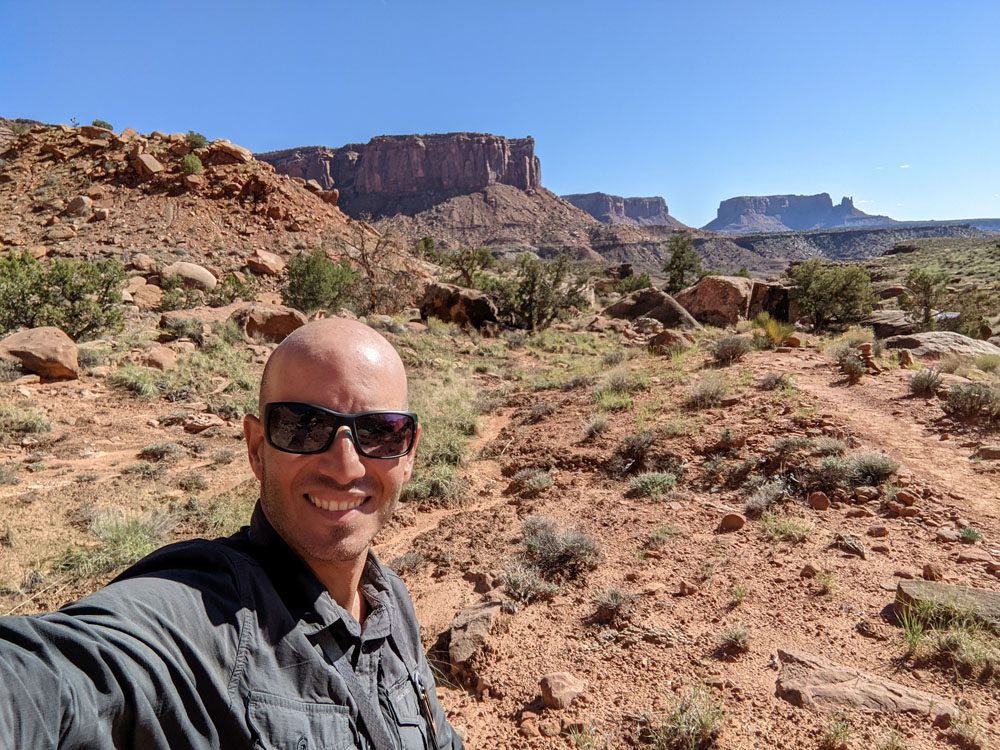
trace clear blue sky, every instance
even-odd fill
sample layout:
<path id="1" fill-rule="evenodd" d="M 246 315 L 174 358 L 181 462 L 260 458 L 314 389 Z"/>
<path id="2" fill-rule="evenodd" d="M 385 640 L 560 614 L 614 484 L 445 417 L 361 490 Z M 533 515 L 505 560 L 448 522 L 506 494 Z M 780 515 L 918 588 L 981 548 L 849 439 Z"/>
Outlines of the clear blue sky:
<path id="1" fill-rule="evenodd" d="M 99 118 L 146 132 L 199 130 L 210 138 L 225 137 L 258 151 L 313 144 L 336 146 L 385 134 L 475 131 L 535 138 L 545 186 L 558 193 L 601 191 L 629 196 L 663 195 L 677 218 L 696 227 L 711 221 L 720 200 L 737 195 L 829 192 L 835 199 L 851 194 L 860 209 L 904 219 L 1000 217 L 1000 2 L 840 1 L 683 2 L 560 0 L 485 2 L 471 0 L 330 0 L 326 2 L 105 2 L 0 0 L 0 116 L 83 123 Z"/>

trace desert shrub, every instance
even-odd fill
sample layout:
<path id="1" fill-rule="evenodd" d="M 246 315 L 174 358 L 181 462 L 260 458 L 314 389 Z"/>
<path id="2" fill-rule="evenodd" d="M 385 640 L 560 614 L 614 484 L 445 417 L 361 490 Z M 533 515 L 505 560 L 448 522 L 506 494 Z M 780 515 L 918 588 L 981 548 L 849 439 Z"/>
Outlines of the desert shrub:
<path id="1" fill-rule="evenodd" d="M 775 318 L 766 312 L 762 312 L 753 319 L 753 344 L 760 349 L 771 349 L 781 345 L 786 337 L 793 333 L 795 329 L 793 324 Z"/>
<path id="2" fill-rule="evenodd" d="M 189 339 L 200 346 L 205 343 L 205 326 L 203 322 L 196 318 L 168 318 L 162 322 L 161 327 L 166 333 L 178 339 L 185 338 Z"/>
<path id="3" fill-rule="evenodd" d="M 838 365 L 840 370 L 845 376 L 849 383 L 857 383 L 867 371 L 867 366 L 860 356 L 854 353 L 848 353 L 839 360 Z"/>
<path id="4" fill-rule="evenodd" d="M 29 132 L 30 128 L 31 127 L 29 123 L 21 122 L 13 122 L 10 127 L 13 134 L 17 136 L 23 135 Z"/>
<path id="5" fill-rule="evenodd" d="M 723 628 L 720 632 L 718 638 L 718 649 L 721 654 L 730 655 L 747 652 L 749 649 L 749 632 L 742 626 L 734 625 Z"/>
<path id="6" fill-rule="evenodd" d="M 655 434 L 647 430 L 626 436 L 615 450 L 608 462 L 609 469 L 612 474 L 622 476 L 640 471 L 646 467 L 648 453 L 655 439 Z"/>
<path id="7" fill-rule="evenodd" d="M 557 411 L 556 405 L 550 402 L 540 402 L 533 405 L 529 410 L 526 421 L 530 423 L 536 423 L 540 421 L 545 417 L 549 416 Z"/>
<path id="8" fill-rule="evenodd" d="M 823 437 L 814 439 L 813 444 L 814 451 L 821 456 L 840 456 L 846 453 L 847 449 L 846 443 L 841 439 L 830 437 Z"/>
<path id="9" fill-rule="evenodd" d="M 850 457 L 851 469 L 851 482 L 856 485 L 878 486 L 898 471 L 899 465 L 897 461 L 885 454 L 876 452 L 859 453 Z"/>
<path id="10" fill-rule="evenodd" d="M 105 259 L 94 262 L 57 258 L 43 264 L 26 252 L 20 254 L 10 253 L 0 258 L 0 334 L 21 327 L 56 326 L 75 340 L 92 336 L 101 331 L 115 329 L 122 320 L 121 293 L 125 280 L 125 268 L 115 259 Z"/>
<path id="11" fill-rule="evenodd" d="M 613 367 L 619 365 L 627 359 L 628 355 L 625 349 L 617 348 L 604 353 L 601 358 L 601 363 L 602 367 Z"/>
<path id="12" fill-rule="evenodd" d="M 4 359 L 0 359 L 0 382 L 10 382 L 22 376 L 24 372 L 18 362 Z"/>
<path id="13" fill-rule="evenodd" d="M 969 544 L 974 544 L 978 542 L 982 539 L 982 533 L 973 527 L 966 526 L 959 529 L 959 537 L 962 542 Z"/>
<path id="14" fill-rule="evenodd" d="M 181 445 L 171 442 L 163 442 L 149 445 L 142 448 L 139 453 L 139 458 L 148 461 L 174 461 L 186 456 L 187 452 Z"/>
<path id="15" fill-rule="evenodd" d="M 7 486 L 19 484 L 20 480 L 15 469 L 12 464 L 0 464 L 0 486 Z"/>
<path id="16" fill-rule="evenodd" d="M 791 292 L 792 300 L 803 314 L 810 316 L 816 329 L 823 329 L 833 320 L 843 323 L 859 320 L 872 309 L 874 299 L 869 272 L 860 265 L 835 265 L 817 257 L 792 266 L 786 273 L 795 285 Z"/>
<path id="17" fill-rule="evenodd" d="M 805 436 L 795 435 L 787 435 L 776 438 L 773 442 L 771 449 L 773 453 L 783 457 L 804 450 L 813 446 L 813 440 Z"/>
<path id="18" fill-rule="evenodd" d="M 984 354 L 976 357 L 975 360 L 975 366 L 982 371 L 990 373 L 1000 373 L 1000 354 Z"/>
<path id="19" fill-rule="evenodd" d="M 424 557 L 418 552 L 412 550 L 394 558 L 387 563 L 388 567 L 398 575 L 402 575 L 408 572 L 412 572 L 418 569 L 420 565 L 424 562 Z"/>
<path id="20" fill-rule="evenodd" d="M 515 601 L 524 604 L 529 604 L 535 601 L 551 599 L 561 591 L 558 585 L 545 580 L 537 569 L 533 566 L 522 563 L 515 563 L 502 573 L 501 580 L 507 594 Z"/>
<path id="21" fill-rule="evenodd" d="M 674 474 L 666 472 L 643 472 L 633 476 L 630 481 L 630 490 L 636 495 L 656 501 L 669 494 L 675 485 L 677 480 Z"/>
<path id="22" fill-rule="evenodd" d="M 791 385 L 791 378 L 785 373 L 780 373 L 771 372 L 763 374 L 757 386 L 762 390 L 768 391 L 786 388 Z"/>
<path id="23" fill-rule="evenodd" d="M 511 277 L 491 277 L 483 281 L 482 288 L 494 300 L 501 318 L 516 327 L 534 331 L 546 328 L 557 319 L 569 313 L 570 309 L 584 307 L 585 301 L 583 280 L 573 277 L 570 257 L 564 253 L 550 261 L 540 260 L 528 254 L 521 254 Z"/>
<path id="24" fill-rule="evenodd" d="M 959 418 L 973 419 L 977 418 L 1000 419 L 1000 391 L 984 383 L 957 384 L 949 388 L 946 399 L 942 405 L 943 410 L 951 416 Z"/>
<path id="25" fill-rule="evenodd" d="M 88 369 L 100 366 L 106 363 L 110 355 L 110 350 L 93 346 L 87 346 L 78 348 L 78 362 L 81 367 Z"/>
<path id="26" fill-rule="evenodd" d="M 188 146 L 193 149 L 197 149 L 204 148 L 208 143 L 207 139 L 203 134 L 189 129 L 185 137 Z"/>
<path id="27" fill-rule="evenodd" d="M 451 251 L 442 251 L 438 253 L 438 262 L 455 271 L 458 275 L 455 281 L 466 288 L 475 288 L 480 285 L 483 280 L 483 271 L 493 266 L 495 261 L 492 251 L 486 247 L 472 248 L 466 247 Z"/>
<path id="28" fill-rule="evenodd" d="M 640 274 L 633 274 L 617 282 L 614 287 L 615 291 L 621 294 L 627 294 L 638 290 L 653 287 L 649 273 L 642 273 Z"/>
<path id="29" fill-rule="evenodd" d="M 719 405 L 727 393 L 728 387 L 725 377 L 721 373 L 711 372 L 702 376 L 691 385 L 685 397 L 685 405 L 691 409 L 701 409 L 714 407 Z"/>
<path id="30" fill-rule="evenodd" d="M 157 309 L 161 312 L 167 312 L 175 310 L 186 309 L 199 305 L 204 301 L 204 293 L 200 290 L 186 286 L 181 278 L 177 276 L 171 276 L 161 280 L 161 288 L 163 293 Z"/>
<path id="31" fill-rule="evenodd" d="M 358 288 L 360 276 L 347 261 L 333 262 L 322 249 L 317 249 L 310 253 L 304 253 L 291 258 L 286 266 L 287 280 L 282 290 L 282 295 L 287 305 L 308 313 L 321 309 L 335 311 L 342 307 L 351 307 L 354 303 Z"/>
<path id="32" fill-rule="evenodd" d="M 710 351 L 716 363 L 722 365 L 729 365 L 742 359 L 745 355 L 751 351 L 753 347 L 751 341 L 744 336 L 732 335 L 723 337 L 712 344 Z"/>
<path id="33" fill-rule="evenodd" d="M 776 505 L 786 500 L 788 488 L 785 481 L 779 477 L 767 481 L 754 488 L 744 504 L 744 510 L 748 516 L 757 517 L 772 509 Z"/>
<path id="34" fill-rule="evenodd" d="M 30 434 L 36 434 L 51 431 L 51 425 L 46 417 L 29 407 L 13 404 L 0 404 L 0 442 L 5 442 L 11 439 Z"/>
<path id="35" fill-rule="evenodd" d="M 668 712 L 661 721 L 653 724 L 647 729 L 654 750 L 708 750 L 716 745 L 716 741 L 721 730 L 721 723 L 723 712 L 721 703 L 705 691 L 698 689 L 683 694 L 676 699 Z"/>
<path id="36" fill-rule="evenodd" d="M 608 418 L 604 415 L 597 415 L 589 421 L 585 429 L 585 439 L 593 439 L 602 434 L 607 430 L 608 424 Z"/>
<path id="37" fill-rule="evenodd" d="M 942 381 L 941 373 L 933 369 L 927 368 L 921 368 L 911 375 L 909 379 L 909 391 L 915 395 L 926 397 L 933 397 L 936 393 Z"/>
<path id="38" fill-rule="evenodd" d="M 91 124 L 92 126 L 101 128 L 109 130 L 114 130 L 113 126 L 105 120 L 101 119 L 94 119 Z"/>
<path id="39" fill-rule="evenodd" d="M 74 547 L 66 550 L 57 558 L 53 566 L 55 571 L 66 575 L 75 580 L 102 575 L 122 568 L 136 561 L 154 550 L 173 523 L 171 517 L 157 513 L 144 516 L 127 517 L 116 511 L 108 511 L 96 514 L 90 524 L 90 532 L 101 542 L 95 547 Z"/>
<path id="40" fill-rule="evenodd" d="M 196 154 L 190 153 L 181 158 L 181 168 L 184 174 L 190 175 L 202 173 L 203 169 L 203 165 L 200 158 Z"/>
<path id="41" fill-rule="evenodd" d="M 600 592 L 593 598 L 596 606 L 596 611 L 593 618 L 596 623 L 614 625 L 624 623 L 630 618 L 635 608 L 635 596 L 629 593 L 616 588 L 611 588 Z"/>
<path id="42" fill-rule="evenodd" d="M 672 294 L 681 290 L 698 280 L 703 274 L 700 257 L 695 250 L 693 240 L 689 235 L 681 233 L 675 233 L 670 238 L 668 245 L 671 255 L 665 264 L 663 269 L 667 276 L 667 281 L 664 287 L 665 291 Z"/>
<path id="43" fill-rule="evenodd" d="M 525 468 L 515 473 L 511 480 L 511 488 L 516 492 L 534 495 L 552 486 L 554 481 L 550 473 L 542 469 L 536 468 Z"/>
<path id="44" fill-rule="evenodd" d="M 850 460 L 839 456 L 826 456 L 821 460 L 820 465 L 811 472 L 811 483 L 821 489 L 829 491 L 841 487 L 848 487 L 851 480 L 853 467 Z"/>
<path id="45" fill-rule="evenodd" d="M 202 474 L 196 470 L 192 469 L 183 473 L 177 477 L 176 482 L 177 486 L 186 492 L 195 493 L 207 489 L 208 483 Z"/>
<path id="46" fill-rule="evenodd" d="M 560 531 L 553 520 L 542 517 L 530 517 L 524 523 L 524 533 L 522 541 L 525 547 L 527 560 L 537 568 L 542 576 L 548 580 L 570 580 L 579 578 L 587 572 L 596 568 L 600 561 L 600 549 L 596 542 L 584 533 L 574 530 Z"/>

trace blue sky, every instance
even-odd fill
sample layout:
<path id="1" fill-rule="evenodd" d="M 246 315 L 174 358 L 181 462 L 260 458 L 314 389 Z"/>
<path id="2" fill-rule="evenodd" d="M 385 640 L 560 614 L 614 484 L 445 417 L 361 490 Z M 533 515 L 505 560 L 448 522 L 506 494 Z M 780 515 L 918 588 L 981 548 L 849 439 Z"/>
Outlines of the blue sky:
<path id="1" fill-rule="evenodd" d="M 829 192 L 835 199 L 851 194 L 860 209 L 901 219 L 1000 217 L 1000 2 L 954 2 L 718 2 L 574 1 L 330 0 L 326 2 L 105 2 L 0 0 L 0 116 L 83 123 L 99 118 L 141 130 L 198 131 L 261 150 L 318 144 L 336 146 L 385 134 L 472 131 L 535 137 L 545 186 L 558 193 L 601 191 L 624 195 L 663 195 L 677 218 L 697 227 L 713 219 L 720 200 L 737 195 Z"/>

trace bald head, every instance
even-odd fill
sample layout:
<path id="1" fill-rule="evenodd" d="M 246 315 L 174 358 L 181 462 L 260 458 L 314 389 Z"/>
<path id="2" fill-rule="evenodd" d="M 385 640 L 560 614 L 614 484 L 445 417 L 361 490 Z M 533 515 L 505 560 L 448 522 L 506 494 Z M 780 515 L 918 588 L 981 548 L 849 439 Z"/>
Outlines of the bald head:
<path id="1" fill-rule="evenodd" d="M 390 386 L 384 389 L 385 404 L 372 405 L 367 408 L 407 409 L 407 386 L 405 368 L 397 352 L 385 338 L 369 326 L 354 320 L 332 317 L 310 322 L 294 331 L 279 344 L 267 360 L 261 381 L 259 404 L 260 414 L 269 401 L 280 400 L 274 396 L 279 391 L 284 391 L 283 385 L 308 370 L 330 383 L 353 384 L 362 390 L 367 383 L 379 383 Z"/>

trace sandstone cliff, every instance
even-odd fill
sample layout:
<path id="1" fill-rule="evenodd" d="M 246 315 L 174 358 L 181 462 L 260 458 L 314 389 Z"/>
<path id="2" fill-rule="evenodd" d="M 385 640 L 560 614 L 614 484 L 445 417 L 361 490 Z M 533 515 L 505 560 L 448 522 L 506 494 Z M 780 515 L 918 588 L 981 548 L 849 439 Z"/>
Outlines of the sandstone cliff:
<path id="1" fill-rule="evenodd" d="M 428 135 L 379 136 L 364 144 L 349 144 L 339 148 L 311 147 L 259 154 L 257 158 L 273 165 L 278 172 L 318 181 L 326 190 L 335 187 L 340 191 L 340 206 L 350 215 L 370 214 L 374 219 L 399 214 L 413 215 L 455 196 L 468 194 L 502 183 L 526 192 L 539 188 L 541 183 L 540 162 L 534 154 L 533 138 L 511 139 L 489 134 L 452 133 Z"/>
<path id="2" fill-rule="evenodd" d="M 685 229 L 685 225 L 669 215 L 667 204 L 662 197 L 624 197 L 598 192 L 593 193 L 565 195 L 561 197 L 605 224 L 630 224 L 644 226 L 670 226 Z"/>
<path id="3" fill-rule="evenodd" d="M 721 202 L 717 214 L 717 218 L 703 228 L 707 230 L 727 233 L 805 231 L 817 229 L 842 228 L 871 228 L 891 226 L 897 222 L 886 216 L 875 216 L 864 213 L 855 207 L 851 198 L 845 197 L 835 207 L 829 194 L 822 193 L 817 195 L 803 196 L 796 195 L 746 196 L 728 199 Z"/>

